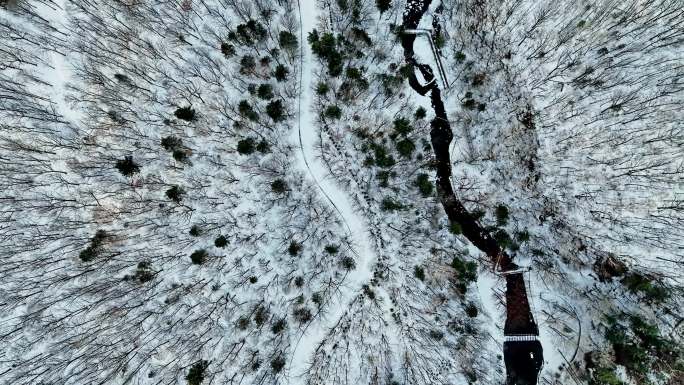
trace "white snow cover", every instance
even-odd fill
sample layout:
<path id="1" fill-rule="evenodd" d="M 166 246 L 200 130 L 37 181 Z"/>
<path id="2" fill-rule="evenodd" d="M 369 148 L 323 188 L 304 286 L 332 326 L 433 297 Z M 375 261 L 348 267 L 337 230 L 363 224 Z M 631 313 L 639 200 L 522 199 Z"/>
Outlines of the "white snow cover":
<path id="1" fill-rule="evenodd" d="M 226 0 L 134 1 L 0 0 L 0 265 L 0 384 L 186 384 L 191 371 L 206 360 L 202 384 L 321 385 L 495 385 L 505 380 L 502 356 L 505 283 L 490 271 L 491 263 L 448 223 L 435 192 L 430 136 L 431 101 L 412 92 L 402 74 L 403 53 L 396 33 L 406 2 L 394 0 L 383 14 L 374 0 Z M 588 384 L 594 372 L 586 368 L 587 356 L 629 385 L 646 381 L 615 362 L 614 349 L 606 339 L 607 317 L 614 316 L 634 342 L 640 339 L 629 327 L 634 316 L 656 326 L 659 334 L 680 347 L 684 229 L 682 26 L 684 22 L 680 1 L 433 0 L 428 14 L 443 4 L 443 60 L 452 88 L 443 94 L 455 137 L 451 147 L 453 180 L 457 195 L 531 272 L 527 276 L 534 314 L 539 325 L 545 360 L 540 385 Z M 631 273 L 645 274 L 656 289 L 664 285 L 672 296 L 658 303 L 643 290 L 629 290 L 620 277 L 600 282 L 594 263 L 609 257 L 625 262 Z M 306 35 L 313 29 L 334 35 L 344 55 L 344 73 L 330 77 L 325 61 L 312 54 Z M 648 352 L 649 381 L 655 385 L 676 384 L 665 354 Z M 453 262 L 477 262 L 477 280 L 463 285 Z M 92 260 L 81 258 L 101 230 L 108 234 Z M 126 177 L 115 166 L 129 155 L 140 170 Z M 415 49 L 423 60 L 433 65 L 427 41 L 418 39 Z M 174 114 L 182 106 L 195 110 L 195 120 L 185 121 Z M 343 110 L 339 121 L 321 114 L 330 105 Z M 175 185 L 185 192 L 177 203 L 166 194 Z M 503 203 L 510 215 L 505 224 L 494 213 Z M 190 254 L 205 250 L 203 264 L 193 263 Z M 180 142 L 168 150 L 160 144 L 168 137 Z M 297 38 L 297 47 L 287 46 L 288 31 Z M 314 91 L 320 82 L 330 87 L 325 95 Z M 402 140 L 409 154 L 398 152 Z M 408 133 L 396 132 L 406 122 Z M 345 71 L 357 69 L 358 79 Z"/>
<path id="2" fill-rule="evenodd" d="M 352 252 L 356 257 L 356 269 L 350 273 L 333 303 L 330 304 L 330 311 L 322 316 L 322 322 L 307 327 L 302 337 L 297 340 L 293 354 L 290 360 L 290 375 L 293 384 L 305 383 L 306 379 L 305 374 L 312 360 L 313 352 L 327 335 L 332 327 L 339 323 L 340 318 L 349 310 L 350 303 L 358 296 L 361 286 L 370 282 L 375 261 L 375 251 L 367 230 L 365 220 L 352 202 L 346 191 L 342 190 L 331 176 L 329 171 L 321 161 L 319 153 L 319 129 L 313 116 L 312 99 L 314 70 L 313 57 L 310 46 L 306 43 L 308 34 L 315 29 L 318 23 L 318 5 L 316 0 L 297 0 L 300 24 L 300 46 L 301 64 L 299 78 L 298 123 L 294 132 L 294 141 L 299 143 L 301 149 L 297 153 L 297 164 L 308 171 L 310 177 L 330 204 L 342 218 L 351 243 Z"/>

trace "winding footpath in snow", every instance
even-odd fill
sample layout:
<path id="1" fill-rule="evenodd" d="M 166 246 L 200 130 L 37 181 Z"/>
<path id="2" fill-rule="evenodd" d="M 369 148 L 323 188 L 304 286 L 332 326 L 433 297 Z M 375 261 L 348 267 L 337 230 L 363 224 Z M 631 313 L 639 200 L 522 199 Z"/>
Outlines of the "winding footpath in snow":
<path id="1" fill-rule="evenodd" d="M 336 184 L 325 165 L 321 162 L 317 153 L 318 133 L 315 116 L 312 112 L 313 101 L 312 94 L 313 60 L 311 50 L 307 42 L 307 36 L 314 29 L 318 19 L 317 14 L 316 0 L 298 0 L 298 10 L 300 21 L 300 48 L 299 97 L 298 105 L 299 115 L 298 127 L 294 131 L 292 140 L 300 146 L 295 163 L 308 172 L 311 178 L 326 199 L 337 212 L 343 222 L 352 244 L 351 252 L 355 255 L 356 268 L 347 275 L 337 303 L 328 304 L 327 312 L 320 319 L 309 324 L 300 338 L 296 341 L 288 369 L 291 384 L 305 384 L 304 375 L 317 348 L 329 331 L 347 311 L 350 304 L 361 290 L 363 285 L 368 283 L 373 275 L 373 267 L 376 258 L 374 249 L 364 218 L 355 208 L 348 194 Z"/>

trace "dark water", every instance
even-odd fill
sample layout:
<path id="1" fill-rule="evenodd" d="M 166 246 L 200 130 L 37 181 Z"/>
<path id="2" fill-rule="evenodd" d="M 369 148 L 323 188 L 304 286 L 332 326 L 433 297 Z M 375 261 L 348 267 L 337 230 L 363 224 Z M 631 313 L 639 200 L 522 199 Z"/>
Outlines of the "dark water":
<path id="1" fill-rule="evenodd" d="M 436 182 L 439 198 L 450 222 L 459 224 L 465 237 L 488 256 L 492 263 L 496 264 L 503 271 L 515 270 L 517 266 L 513 260 L 481 226 L 456 197 L 450 179 L 452 171 L 449 150 L 453 135 L 439 87 L 432 69 L 429 65 L 418 62 L 414 55 L 413 47 L 416 36 L 412 34 L 404 34 L 402 38 L 405 60 L 413 69 L 409 78 L 409 83 L 413 90 L 423 96 L 429 94 L 435 117 L 431 122 L 431 142 L 437 163 Z M 535 384 L 543 362 L 543 350 L 538 340 L 530 341 L 506 341 L 503 346 L 508 385 L 528 385 Z M 538 336 L 538 329 L 530 309 L 522 273 L 506 274 L 507 288 L 506 292 L 507 316 L 504 332 L 505 336 Z M 403 21 L 404 30 L 415 29 L 430 6 L 431 0 L 407 0 Z M 433 17 L 433 39 L 441 27 L 437 17 Z M 416 75 L 416 71 L 420 72 L 425 83 L 421 83 Z M 441 12 L 441 4 L 437 9 L 437 13 Z"/>

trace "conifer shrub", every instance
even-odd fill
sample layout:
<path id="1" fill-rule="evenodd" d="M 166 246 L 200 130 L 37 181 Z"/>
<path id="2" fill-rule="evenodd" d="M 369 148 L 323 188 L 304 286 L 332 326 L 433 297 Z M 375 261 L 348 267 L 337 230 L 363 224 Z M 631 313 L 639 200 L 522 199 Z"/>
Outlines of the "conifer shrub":
<path id="1" fill-rule="evenodd" d="M 281 100 L 270 101 L 266 107 L 266 112 L 269 117 L 275 122 L 279 122 L 284 120 L 285 113 L 285 109 Z"/>
<path id="2" fill-rule="evenodd" d="M 403 118 L 398 118 L 393 122 L 394 126 L 394 130 L 397 134 L 405 136 L 409 134 L 414 129 L 408 120 L 402 117 Z"/>
<path id="3" fill-rule="evenodd" d="M 414 277 L 422 281 L 426 280 L 425 279 L 425 275 L 424 268 L 423 268 L 420 266 L 415 266 L 414 269 Z"/>
<path id="4" fill-rule="evenodd" d="M 190 255 L 190 258 L 193 264 L 200 265 L 204 263 L 208 257 L 208 254 L 206 250 L 202 249 L 199 249 L 195 251 Z"/>
<path id="5" fill-rule="evenodd" d="M 262 99 L 267 100 L 271 99 L 274 97 L 273 88 L 271 84 L 265 83 L 259 86 L 257 90 L 257 96 Z"/>
<path id="6" fill-rule="evenodd" d="M 324 115 L 325 117 L 331 119 L 338 120 L 340 119 L 342 115 L 342 111 L 341 110 L 338 106 L 334 105 L 329 105 L 324 111 Z"/>
<path id="7" fill-rule="evenodd" d="M 205 377 L 205 372 L 208 367 L 209 362 L 205 360 L 201 360 L 196 363 L 192 365 L 186 376 L 186 379 L 189 385 L 200 385 L 203 381 Z"/>
<path id="8" fill-rule="evenodd" d="M 269 316 L 269 312 L 265 307 L 261 306 L 255 309 L 254 318 L 255 323 L 259 326 L 261 326 L 268 320 Z"/>
<path id="9" fill-rule="evenodd" d="M 515 247 L 515 245 L 509 234 L 504 230 L 503 229 L 499 229 L 493 234 L 493 238 L 496 240 L 500 247 L 504 248 L 508 248 Z"/>
<path id="10" fill-rule="evenodd" d="M 181 107 L 177 109 L 174 113 L 175 116 L 179 119 L 187 121 L 191 121 L 195 120 L 196 115 L 195 111 L 192 107 L 188 106 L 189 107 Z"/>
<path id="11" fill-rule="evenodd" d="M 396 143 L 396 147 L 400 155 L 401 156 L 405 158 L 411 158 L 412 155 L 415 150 L 415 145 L 411 139 L 405 138 Z"/>
<path id="12" fill-rule="evenodd" d="M 143 261 L 138 264 L 136 272 L 135 277 L 140 283 L 150 282 L 154 277 L 154 273 L 151 269 L 151 265 L 150 262 Z"/>
<path id="13" fill-rule="evenodd" d="M 257 151 L 263 154 L 269 153 L 270 151 L 270 146 L 266 139 L 261 139 L 257 144 L 255 148 L 256 148 Z"/>
<path id="14" fill-rule="evenodd" d="M 267 32 L 263 25 L 252 19 L 246 23 L 240 24 L 236 27 L 235 33 L 229 36 L 235 38 L 242 43 L 249 46 L 252 46 L 264 40 L 267 36 Z"/>
<path id="15" fill-rule="evenodd" d="M 444 334 L 442 331 L 436 330 L 432 329 L 434 330 L 430 330 L 429 334 L 431 338 L 437 341 L 442 340 L 444 336 Z"/>
<path id="16" fill-rule="evenodd" d="M 258 121 L 259 118 L 257 113 L 256 112 L 247 100 L 241 100 L 238 105 L 238 112 L 244 117 L 251 121 Z"/>
<path id="17" fill-rule="evenodd" d="M 309 322 L 312 318 L 312 314 L 310 310 L 308 308 L 304 307 L 298 307 L 293 311 L 293 315 L 296 320 L 301 323 L 305 323 Z"/>
<path id="18" fill-rule="evenodd" d="M 383 168 L 387 168 L 392 167 L 395 163 L 395 159 L 389 153 L 388 149 L 384 145 L 376 143 L 372 143 L 370 147 L 373 151 L 374 155 L 374 162 L 376 166 Z"/>
<path id="19" fill-rule="evenodd" d="M 457 256 L 452 259 L 451 267 L 454 268 L 456 277 L 458 281 L 457 288 L 461 294 L 465 294 L 467 290 L 468 285 L 477 280 L 477 263 L 472 261 L 467 262 Z"/>
<path id="20" fill-rule="evenodd" d="M 449 227 L 449 231 L 453 234 L 458 235 L 458 234 L 462 234 L 462 229 L 461 224 L 453 222 L 455 223 L 451 223 Z"/>
<path id="21" fill-rule="evenodd" d="M 671 295 L 667 288 L 659 283 L 652 277 L 637 272 L 633 272 L 625 276 L 621 281 L 632 294 L 641 294 L 647 302 L 657 303 L 661 303 L 668 299 Z"/>
<path id="22" fill-rule="evenodd" d="M 469 303 L 466 307 L 465 309 L 466 313 L 470 318 L 474 318 L 478 316 L 478 309 L 476 305 L 472 303 Z"/>
<path id="23" fill-rule="evenodd" d="M 172 156 L 176 161 L 183 163 L 187 162 L 187 151 L 186 151 L 182 149 L 178 149 L 173 151 Z"/>
<path id="24" fill-rule="evenodd" d="M 346 256 L 342 258 L 341 263 L 342 267 L 346 270 L 351 270 L 355 269 L 356 265 L 356 264 L 355 260 L 351 257 L 350 256 Z"/>
<path id="25" fill-rule="evenodd" d="M 228 242 L 227 238 L 223 235 L 220 235 L 215 239 L 214 244 L 215 246 L 219 248 L 224 248 L 228 243 Z"/>
<path id="26" fill-rule="evenodd" d="M 125 156 L 124 159 L 117 160 L 116 165 L 117 170 L 124 176 L 129 177 L 140 172 L 140 166 L 133 160 L 132 156 Z"/>
<path id="27" fill-rule="evenodd" d="M 339 246 L 335 245 L 328 245 L 324 248 L 327 253 L 332 254 L 337 254 L 339 250 Z"/>
<path id="28" fill-rule="evenodd" d="M 255 152 L 255 140 L 252 138 L 246 138 L 239 141 L 238 140 L 237 149 L 238 153 L 242 155 L 249 155 Z"/>
<path id="29" fill-rule="evenodd" d="M 173 201 L 177 203 L 181 202 L 185 193 L 183 189 L 178 186 L 173 186 L 166 191 L 166 196 Z"/>
<path id="30" fill-rule="evenodd" d="M 516 239 L 520 242 L 526 242 L 530 239 L 530 235 L 528 231 L 526 230 L 522 230 L 517 232 L 516 233 Z"/>
<path id="31" fill-rule="evenodd" d="M 391 0 L 376 0 L 376 5 L 381 14 L 385 12 L 390 9 L 391 5 Z"/>
<path id="32" fill-rule="evenodd" d="M 288 248 L 288 252 L 291 256 L 295 256 L 299 254 L 300 253 L 302 249 L 302 245 L 299 243 L 295 241 L 291 241 L 291 242 Z"/>
<path id="33" fill-rule="evenodd" d="M 293 50 L 297 48 L 298 46 L 298 41 L 295 35 L 292 33 L 288 31 L 281 31 L 279 34 L 279 41 L 281 48 L 288 50 Z"/>
<path id="34" fill-rule="evenodd" d="M 497 222 L 498 226 L 504 226 L 508 223 L 509 217 L 509 211 L 508 207 L 502 204 L 500 204 L 496 207 L 495 211 L 495 215 Z"/>
<path id="35" fill-rule="evenodd" d="M 239 317 L 236 323 L 236 327 L 240 330 L 246 330 L 249 326 L 251 322 L 251 319 L 247 316 L 243 316 Z"/>
<path id="36" fill-rule="evenodd" d="M 274 373 L 280 373 L 283 369 L 285 367 L 286 363 L 285 359 L 281 356 L 278 356 L 271 361 L 271 367 Z"/>
<path id="37" fill-rule="evenodd" d="M 314 29 L 308 36 L 308 40 L 315 55 L 326 62 L 327 64 L 328 73 L 333 77 L 341 76 L 344 65 L 343 61 L 344 57 L 338 48 L 338 44 L 337 40 L 332 33 L 325 33 L 321 36 L 319 36 L 318 31 Z"/>
<path id="38" fill-rule="evenodd" d="M 322 83 L 318 83 L 316 87 L 316 93 L 319 95 L 324 95 L 328 93 L 330 88 L 329 87 L 327 83 L 320 82 Z"/>
<path id="39" fill-rule="evenodd" d="M 271 183 L 271 188 L 274 193 L 278 194 L 282 194 L 286 192 L 288 187 L 287 183 L 283 180 L 281 179 L 277 179 Z"/>
<path id="40" fill-rule="evenodd" d="M 84 250 L 79 253 L 79 258 L 84 262 L 89 262 L 93 260 L 99 256 L 102 250 L 102 248 L 108 236 L 107 232 L 104 230 L 98 230 L 95 234 L 90 241 L 90 245 Z"/>
<path id="41" fill-rule="evenodd" d="M 416 178 L 415 184 L 423 197 L 428 197 L 432 196 L 434 191 L 434 187 L 432 183 L 429 178 L 429 175 L 425 173 L 419 173 Z"/>
<path id="42" fill-rule="evenodd" d="M 377 171 L 376 177 L 379 181 L 379 186 L 384 188 L 389 187 L 389 179 L 392 175 L 391 171 L 383 170 L 378 172 Z"/>
<path id="43" fill-rule="evenodd" d="M 161 144 L 163 148 L 167 151 L 173 151 L 178 150 L 183 148 L 182 140 L 181 139 L 174 136 L 168 136 L 161 139 Z"/>
<path id="44" fill-rule="evenodd" d="M 277 81 L 280 82 L 286 81 L 288 77 L 290 71 L 289 70 L 285 65 L 281 64 L 280 64 L 276 66 L 274 73 L 274 75 Z"/>
<path id="45" fill-rule="evenodd" d="M 381 209 L 384 211 L 390 211 L 390 212 L 404 209 L 403 205 L 392 198 L 390 197 L 384 197 L 382 201 L 381 202 Z"/>
<path id="46" fill-rule="evenodd" d="M 283 318 L 281 318 L 274 322 L 271 327 L 271 330 L 273 334 L 278 334 L 282 332 L 287 326 L 287 321 Z"/>
<path id="47" fill-rule="evenodd" d="M 244 55 L 240 60 L 240 68 L 239 72 L 244 75 L 249 75 L 247 74 L 253 73 L 256 67 L 256 61 L 254 57 L 250 55 Z"/>
<path id="48" fill-rule="evenodd" d="M 227 58 L 229 58 L 235 55 L 236 53 L 235 47 L 232 45 L 225 42 L 221 44 L 220 48 L 223 55 Z"/>

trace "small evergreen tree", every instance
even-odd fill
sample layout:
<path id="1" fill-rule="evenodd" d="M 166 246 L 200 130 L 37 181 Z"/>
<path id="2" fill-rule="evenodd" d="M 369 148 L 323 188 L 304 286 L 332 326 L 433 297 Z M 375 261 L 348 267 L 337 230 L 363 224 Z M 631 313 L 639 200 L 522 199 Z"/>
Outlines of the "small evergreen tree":
<path id="1" fill-rule="evenodd" d="M 328 245 L 324 248 L 327 253 L 332 254 L 337 254 L 339 250 L 339 246 L 335 245 Z"/>
<path id="2" fill-rule="evenodd" d="M 341 110 L 338 106 L 334 105 L 331 105 L 326 108 L 324 112 L 324 116 L 331 119 L 338 120 L 340 119 L 342 115 L 342 111 Z"/>
<path id="3" fill-rule="evenodd" d="M 223 235 L 221 235 L 215 239 L 214 243 L 216 247 L 220 248 L 224 248 L 228 243 L 227 238 Z"/>
<path id="4" fill-rule="evenodd" d="M 426 112 L 425 108 L 421 107 L 418 107 L 414 115 L 416 119 L 422 119 L 426 117 Z"/>
<path id="5" fill-rule="evenodd" d="M 166 196 L 173 201 L 177 203 L 181 203 L 184 193 L 185 195 L 185 191 L 181 188 L 177 186 L 173 186 L 166 191 Z"/>
<path id="6" fill-rule="evenodd" d="M 201 249 L 194 251 L 190 256 L 190 258 L 193 264 L 199 265 L 203 264 L 206 260 L 208 256 L 208 255 L 207 251 L 203 249 Z"/>
<path id="7" fill-rule="evenodd" d="M 405 207 L 404 206 L 390 197 L 384 197 L 381 203 L 381 209 L 384 211 L 392 211 L 401 210 Z"/>
<path id="8" fill-rule="evenodd" d="M 241 100 L 238 105 L 238 110 L 241 115 L 252 121 L 258 121 L 258 114 L 254 110 L 247 100 Z"/>
<path id="9" fill-rule="evenodd" d="M 415 183 L 423 197 L 428 197 L 432 195 L 434 190 L 433 185 L 429 179 L 429 175 L 425 173 L 420 173 L 417 177 Z"/>
<path id="10" fill-rule="evenodd" d="M 288 31 L 281 31 L 279 35 L 279 39 L 280 45 L 283 49 L 289 50 L 293 50 L 297 48 L 298 44 L 298 40 L 294 34 Z"/>
<path id="11" fill-rule="evenodd" d="M 284 318 L 280 318 L 282 319 L 278 319 L 272 326 L 271 329 L 274 334 L 278 334 L 284 330 L 286 328 L 287 324 L 286 320 Z"/>
<path id="12" fill-rule="evenodd" d="M 205 360 L 201 360 L 196 363 L 192 365 L 186 376 L 186 380 L 188 381 L 188 385 L 199 385 L 203 382 L 206 369 L 208 368 L 209 362 Z"/>
<path id="13" fill-rule="evenodd" d="M 425 279 L 425 273 L 423 268 L 419 266 L 415 266 L 414 269 L 414 276 L 418 279 L 422 281 L 426 280 Z"/>
<path id="14" fill-rule="evenodd" d="M 317 84 L 316 91 L 318 95 L 324 95 L 328 93 L 329 89 L 329 87 L 327 83 L 324 83 L 322 82 Z"/>
<path id="15" fill-rule="evenodd" d="M 268 100 L 273 98 L 274 96 L 273 92 L 273 88 L 270 84 L 266 83 L 259 85 L 257 92 L 257 96 L 262 99 Z"/>
<path id="16" fill-rule="evenodd" d="M 284 117 L 285 111 L 281 100 L 277 100 L 269 103 L 266 107 L 266 114 L 275 122 L 283 121 Z"/>
<path id="17" fill-rule="evenodd" d="M 399 118 L 394 120 L 394 129 L 397 134 L 405 136 L 409 134 L 413 129 L 413 128 L 408 120 L 404 118 Z"/>
<path id="18" fill-rule="evenodd" d="M 280 64 L 276 66 L 274 73 L 274 75 L 277 81 L 280 82 L 287 80 L 289 73 L 289 69 L 282 64 Z"/>
<path id="19" fill-rule="evenodd" d="M 221 44 L 221 51 L 223 55 L 227 58 L 229 58 L 235 55 L 236 51 L 234 46 L 225 42 Z"/>
<path id="20" fill-rule="evenodd" d="M 282 356 L 278 356 L 271 361 L 271 367 L 274 373 L 280 373 L 285 366 L 286 363 L 284 358 Z"/>
<path id="21" fill-rule="evenodd" d="M 263 154 L 267 153 L 270 151 L 270 147 L 268 143 L 265 139 L 262 139 L 256 146 L 256 150 L 259 152 Z"/>
<path id="22" fill-rule="evenodd" d="M 274 193 L 280 194 L 285 193 L 288 187 L 287 184 L 284 180 L 280 179 L 277 179 L 271 183 L 271 188 Z"/>
<path id="23" fill-rule="evenodd" d="M 411 158 L 412 155 L 415 149 L 415 144 L 410 139 L 406 138 L 396 143 L 396 146 L 399 153 L 402 157 L 407 158 Z"/>
<path id="24" fill-rule="evenodd" d="M 187 160 L 187 153 L 185 150 L 181 149 L 177 149 L 173 151 L 172 155 L 175 160 L 179 162 L 186 162 Z"/>
<path id="25" fill-rule="evenodd" d="M 195 118 L 195 110 L 189 106 L 187 107 L 182 107 L 177 109 L 174 114 L 177 118 L 182 120 L 189 121 L 193 121 Z"/>
<path id="26" fill-rule="evenodd" d="M 256 62 L 254 57 L 250 55 L 246 55 L 241 58 L 240 63 L 240 68 L 239 72 L 244 75 L 248 75 L 249 74 L 254 73 L 256 66 Z"/>
<path id="27" fill-rule="evenodd" d="M 344 256 L 341 261 L 342 267 L 346 270 L 351 270 L 355 269 L 356 265 L 356 264 L 355 260 L 352 257 L 348 256 Z"/>
<path id="28" fill-rule="evenodd" d="M 138 164 L 134 162 L 132 156 L 126 156 L 121 160 L 117 160 L 116 165 L 117 170 L 124 176 L 129 177 L 139 172 L 140 168 Z"/>
<path id="29" fill-rule="evenodd" d="M 239 141 L 238 140 L 237 149 L 238 153 L 242 155 L 247 155 L 252 154 L 255 150 L 255 140 L 252 138 L 246 138 Z"/>
<path id="30" fill-rule="evenodd" d="M 496 207 L 495 214 L 498 226 L 504 226 L 508 223 L 509 217 L 509 211 L 508 207 L 502 204 L 501 204 Z"/>
<path id="31" fill-rule="evenodd" d="M 391 5 L 391 0 L 376 0 L 376 5 L 381 14 L 382 13 L 383 13 L 390 9 Z"/>
<path id="32" fill-rule="evenodd" d="M 291 241 L 291 242 L 288 248 L 288 252 L 291 256 L 295 256 L 299 254 L 301 251 L 302 247 L 299 243 L 295 241 Z"/>
<path id="33" fill-rule="evenodd" d="M 169 136 L 162 138 L 161 143 L 162 147 L 167 151 L 174 151 L 182 148 L 182 141 L 181 139 L 174 136 Z"/>

